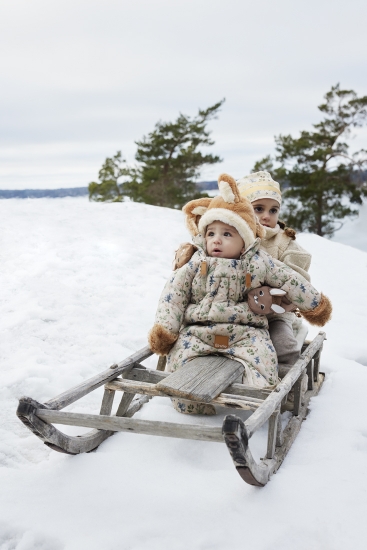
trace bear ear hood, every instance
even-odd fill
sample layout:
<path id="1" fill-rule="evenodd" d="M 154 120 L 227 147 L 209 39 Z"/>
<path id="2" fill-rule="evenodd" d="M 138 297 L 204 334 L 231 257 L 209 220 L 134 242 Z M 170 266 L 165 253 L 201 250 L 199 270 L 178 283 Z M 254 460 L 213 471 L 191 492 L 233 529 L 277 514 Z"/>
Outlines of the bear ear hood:
<path id="1" fill-rule="evenodd" d="M 198 225 L 200 219 L 205 213 L 212 199 L 208 198 L 202 198 L 193 200 L 188 203 L 183 207 L 183 211 L 185 215 L 187 228 L 192 236 L 195 236 L 199 234 Z"/>
<path id="2" fill-rule="evenodd" d="M 221 221 L 236 228 L 245 243 L 246 248 L 252 244 L 258 237 L 262 238 L 265 234 L 264 228 L 259 224 L 250 202 L 245 198 L 241 196 L 236 182 L 234 178 L 227 174 L 221 174 L 218 179 L 219 194 L 213 198 L 203 198 L 191 201 L 183 207 L 186 218 L 186 224 L 192 236 L 197 236 L 200 232 L 203 236 L 208 225 L 215 221 Z"/>

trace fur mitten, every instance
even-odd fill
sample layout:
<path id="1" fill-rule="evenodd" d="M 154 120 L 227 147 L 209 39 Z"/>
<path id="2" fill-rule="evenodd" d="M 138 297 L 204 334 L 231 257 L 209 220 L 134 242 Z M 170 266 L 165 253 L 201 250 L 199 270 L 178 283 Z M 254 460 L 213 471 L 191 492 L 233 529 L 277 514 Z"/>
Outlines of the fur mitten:
<path id="1" fill-rule="evenodd" d="M 310 324 L 322 327 L 331 319 L 332 311 L 332 305 L 329 299 L 325 295 L 321 294 L 321 300 L 318 306 L 312 310 L 306 311 L 300 311 L 301 314 Z"/>
<path id="2" fill-rule="evenodd" d="M 178 338 L 178 334 L 174 334 L 170 332 L 165 328 L 161 325 L 155 324 L 149 333 L 148 338 L 149 346 L 151 350 L 155 353 L 159 355 L 167 355 L 171 349 Z"/>

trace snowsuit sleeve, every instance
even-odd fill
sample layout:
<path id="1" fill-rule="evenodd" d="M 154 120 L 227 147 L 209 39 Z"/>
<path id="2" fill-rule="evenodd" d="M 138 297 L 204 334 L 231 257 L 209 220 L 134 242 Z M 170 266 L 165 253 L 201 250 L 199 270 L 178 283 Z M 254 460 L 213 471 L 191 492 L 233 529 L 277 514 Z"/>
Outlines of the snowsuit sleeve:
<path id="1" fill-rule="evenodd" d="M 279 260 L 304 277 L 308 281 L 310 281 L 310 276 L 308 272 L 311 262 L 311 254 L 304 249 L 294 240 L 290 240 L 288 246 L 279 256 Z"/>
<path id="2" fill-rule="evenodd" d="M 318 326 L 322 326 L 331 319 L 331 315 L 332 307 L 329 299 L 312 286 L 307 280 L 292 269 L 279 261 L 275 261 L 267 253 L 263 252 L 261 254 L 266 266 L 265 284 L 285 291 L 289 300 L 298 307 L 302 314 L 309 322 Z"/>
<path id="3" fill-rule="evenodd" d="M 170 350 L 175 341 L 177 340 L 179 331 L 183 321 L 185 311 L 191 299 L 191 289 L 193 279 L 199 268 L 199 261 L 192 260 L 173 273 L 171 278 L 167 282 L 163 290 L 159 301 L 155 319 L 155 323 L 149 334 L 148 339 L 151 350 L 160 355 L 166 355 Z"/>

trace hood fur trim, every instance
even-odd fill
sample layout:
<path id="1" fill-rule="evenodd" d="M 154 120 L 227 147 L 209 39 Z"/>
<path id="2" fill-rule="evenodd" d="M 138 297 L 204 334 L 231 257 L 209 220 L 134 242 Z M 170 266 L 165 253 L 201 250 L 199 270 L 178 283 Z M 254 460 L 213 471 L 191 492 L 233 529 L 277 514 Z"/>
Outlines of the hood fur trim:
<path id="1" fill-rule="evenodd" d="M 247 222 L 234 212 L 228 209 L 222 208 L 210 208 L 201 218 L 198 227 L 200 233 L 204 236 L 206 228 L 209 224 L 217 220 L 234 227 L 242 238 L 247 248 L 255 242 L 256 236 Z"/>
<path id="2" fill-rule="evenodd" d="M 321 294 L 321 300 L 318 306 L 314 309 L 310 311 L 301 311 L 302 316 L 307 320 L 310 324 L 322 327 L 331 319 L 332 311 L 332 305 L 329 299 L 325 295 Z"/>

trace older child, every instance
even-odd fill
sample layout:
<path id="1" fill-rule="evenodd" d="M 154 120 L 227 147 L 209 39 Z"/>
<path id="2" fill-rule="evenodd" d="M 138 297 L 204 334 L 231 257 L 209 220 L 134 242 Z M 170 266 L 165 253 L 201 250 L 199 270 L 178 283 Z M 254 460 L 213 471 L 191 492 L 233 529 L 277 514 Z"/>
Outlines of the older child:
<path id="1" fill-rule="evenodd" d="M 258 387 L 272 386 L 277 383 L 277 357 L 268 332 L 268 321 L 265 315 L 259 315 L 252 312 L 247 301 L 247 294 L 252 289 L 267 285 L 284 290 L 291 302 L 296 303 L 309 321 L 322 327 L 329 319 L 331 314 L 331 305 L 328 299 L 311 286 L 304 278 L 280 262 L 276 264 L 266 252 L 260 250 L 260 240 L 257 236 L 263 236 L 264 230 L 257 220 L 250 203 L 240 196 L 235 180 L 224 173 L 219 179 L 220 195 L 212 199 L 204 198 L 189 202 L 184 208 L 187 223 L 197 250 L 188 263 L 175 271 L 163 290 L 156 315 L 155 324 L 149 334 L 149 343 L 152 351 L 160 355 L 167 355 L 167 370 L 172 371 L 182 367 L 186 362 L 198 356 L 214 354 L 223 354 L 242 363 L 245 367 L 243 383 Z"/>
<path id="2" fill-rule="evenodd" d="M 274 181 L 269 173 L 265 171 L 260 171 L 244 177 L 237 181 L 238 186 L 241 196 L 249 200 L 260 223 L 265 228 L 265 234 L 261 241 L 260 248 L 264 250 L 274 258 L 284 263 L 303 276 L 306 280 L 311 281 L 308 272 L 312 256 L 296 242 L 296 234 L 294 230 L 286 227 L 278 218 L 281 205 L 281 191 L 278 183 Z M 294 363 L 300 355 L 301 347 L 294 334 L 299 328 L 301 322 L 294 313 L 288 312 L 283 314 L 272 314 L 268 316 L 270 336 L 276 350 L 279 363 Z"/>

